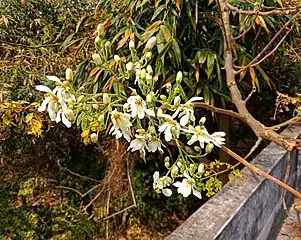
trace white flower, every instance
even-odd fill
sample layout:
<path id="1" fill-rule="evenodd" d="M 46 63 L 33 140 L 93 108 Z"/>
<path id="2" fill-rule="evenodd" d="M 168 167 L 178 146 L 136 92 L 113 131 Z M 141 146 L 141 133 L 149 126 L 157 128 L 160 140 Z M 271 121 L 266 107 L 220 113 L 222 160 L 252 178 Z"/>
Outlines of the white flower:
<path id="1" fill-rule="evenodd" d="M 161 148 L 162 144 L 164 146 L 161 141 L 161 140 L 155 137 L 149 136 L 148 149 L 151 152 L 156 152 L 157 150 L 162 153 L 163 153 L 162 146 Z"/>
<path id="2" fill-rule="evenodd" d="M 134 95 L 136 96 L 130 96 L 126 102 L 130 104 L 131 114 L 132 118 L 135 118 L 137 115 L 139 119 L 143 119 L 145 116 L 145 114 L 149 115 L 154 117 L 155 115 L 154 111 L 151 109 L 147 109 L 146 104 L 146 102 L 138 95 Z"/>
<path id="3" fill-rule="evenodd" d="M 203 99 L 202 97 L 194 97 L 192 98 L 184 104 L 180 105 L 178 109 L 176 111 L 172 116 L 172 118 L 176 118 L 179 114 L 179 117 L 181 117 L 180 121 L 180 125 L 182 126 L 186 126 L 189 121 L 189 120 L 193 122 L 195 121 L 194 111 L 193 107 L 192 102 L 197 101 L 199 101 Z"/>
<path id="4" fill-rule="evenodd" d="M 225 132 L 216 132 L 211 135 L 212 139 L 212 143 L 218 147 L 222 147 L 220 146 L 223 145 L 225 142 L 225 138 L 224 138 L 226 134 Z"/>
<path id="5" fill-rule="evenodd" d="M 158 131 L 162 133 L 163 131 L 165 135 L 165 137 L 164 135 L 166 141 L 168 142 L 172 140 L 173 136 L 173 133 L 177 135 L 176 136 L 178 139 L 180 132 L 180 127 L 179 123 L 174 120 L 173 119 L 170 115 L 166 114 L 160 114 L 160 117 L 164 117 L 165 118 L 165 122 L 159 127 Z"/>
<path id="6" fill-rule="evenodd" d="M 193 135 L 189 141 L 187 143 L 188 145 L 192 145 L 193 144 L 197 141 L 199 141 L 200 147 L 203 148 L 205 143 L 210 143 L 212 139 L 211 135 L 208 132 L 205 127 L 197 126 L 194 128 L 191 126 L 189 126 L 189 129 L 180 129 L 185 132 L 192 133 Z"/>
<path id="7" fill-rule="evenodd" d="M 183 197 L 188 197 L 191 193 L 192 191 L 193 195 L 194 195 L 200 199 L 202 198 L 202 197 L 200 192 L 196 190 L 195 180 L 189 176 L 185 171 L 184 174 L 185 179 L 182 180 L 182 182 L 175 182 L 173 185 L 179 189 L 177 189 L 178 193 L 179 193 L 183 195 Z"/>
<path id="8" fill-rule="evenodd" d="M 70 109 L 60 109 L 57 113 L 55 121 L 57 122 L 55 123 L 60 123 L 58 122 L 62 121 L 64 125 L 68 128 L 70 128 L 72 124 L 71 121 L 68 120 L 67 115 L 67 111 Z"/>
<path id="9" fill-rule="evenodd" d="M 149 51 L 153 48 L 157 41 L 157 38 L 154 36 L 150 38 L 147 42 L 145 48 Z"/>
<path id="10" fill-rule="evenodd" d="M 140 129 L 136 131 L 141 133 L 135 135 L 136 139 L 132 140 L 130 144 L 130 145 L 127 150 L 130 150 L 131 148 L 131 152 L 133 152 L 139 150 L 139 151 L 143 158 L 144 156 L 145 158 L 145 153 L 146 153 L 145 149 L 149 151 L 148 146 L 146 140 L 146 135 L 144 130 L 142 129 Z"/>
<path id="11" fill-rule="evenodd" d="M 162 190 L 162 192 L 165 196 L 170 197 L 172 195 L 172 191 L 168 188 L 165 187 L 168 186 L 171 184 L 171 178 L 166 176 L 159 178 L 159 173 L 157 170 L 153 175 L 154 182 L 153 184 L 153 188 L 154 188 L 156 192 L 160 193 Z"/>
<path id="12" fill-rule="evenodd" d="M 56 76 L 46 76 L 47 79 L 55 82 L 59 85 L 63 85 L 63 84 L 60 79 Z"/>
<path id="13" fill-rule="evenodd" d="M 130 121 L 130 115 L 126 113 L 123 113 L 119 112 L 115 109 L 111 114 L 111 120 L 113 124 L 113 126 L 110 131 L 111 134 L 112 132 L 112 135 L 116 135 L 116 137 L 117 139 L 121 137 L 123 135 L 124 139 L 125 138 L 129 143 L 131 139 L 131 128 L 132 124 Z"/>
<path id="14" fill-rule="evenodd" d="M 127 72 L 131 72 L 133 70 L 134 66 L 132 62 L 130 62 L 126 64 L 126 66 Z"/>

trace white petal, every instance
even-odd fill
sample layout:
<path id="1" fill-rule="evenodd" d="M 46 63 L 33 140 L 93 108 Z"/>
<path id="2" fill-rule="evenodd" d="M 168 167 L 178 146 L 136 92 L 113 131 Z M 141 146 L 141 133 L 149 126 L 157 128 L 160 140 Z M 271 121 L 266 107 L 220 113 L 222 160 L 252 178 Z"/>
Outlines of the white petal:
<path id="1" fill-rule="evenodd" d="M 38 109 L 39 112 L 44 112 L 46 109 L 47 105 L 49 102 L 49 98 L 48 97 L 43 100 L 45 101 L 43 101 Z"/>
<path id="2" fill-rule="evenodd" d="M 145 117 L 145 113 L 144 109 L 140 106 L 138 107 L 137 108 L 137 114 L 139 119 L 143 119 Z"/>
<path id="3" fill-rule="evenodd" d="M 181 189 L 181 193 L 183 194 L 183 197 L 187 197 L 191 194 L 192 188 L 192 186 L 191 185 L 187 185 Z"/>
<path id="4" fill-rule="evenodd" d="M 165 139 L 167 142 L 171 141 L 173 136 L 172 137 L 171 128 L 173 126 L 168 125 L 165 131 Z"/>
<path id="5" fill-rule="evenodd" d="M 182 186 L 182 182 L 176 181 L 178 182 L 176 182 L 172 185 L 178 188 L 181 188 Z"/>
<path id="6" fill-rule="evenodd" d="M 189 141 L 186 143 L 189 145 L 191 145 L 195 143 L 198 139 L 196 135 L 193 135 Z"/>
<path id="7" fill-rule="evenodd" d="M 66 118 L 65 114 L 62 114 L 62 121 L 67 128 L 70 128 L 71 126 L 71 122 Z"/>
<path id="8" fill-rule="evenodd" d="M 56 82 L 62 83 L 58 77 L 54 76 L 46 76 L 48 80 L 50 80 Z"/>
<path id="9" fill-rule="evenodd" d="M 172 191 L 170 189 L 166 188 L 162 190 L 162 192 L 165 196 L 170 197 L 172 195 Z"/>
<path id="10" fill-rule="evenodd" d="M 43 92 L 49 93 L 53 93 L 51 89 L 49 87 L 42 85 L 37 85 L 36 88 L 36 90 Z"/>
<path id="11" fill-rule="evenodd" d="M 184 175 L 184 177 L 188 179 L 192 179 L 191 178 L 187 172 L 185 170 Z"/>
<path id="12" fill-rule="evenodd" d="M 181 109 L 180 107 L 178 108 L 177 109 L 172 116 L 172 118 L 176 118 L 179 113 Z"/>
<path id="13" fill-rule="evenodd" d="M 159 173 L 157 170 L 153 175 L 154 182 L 156 182 L 159 178 Z"/>
<path id="14" fill-rule="evenodd" d="M 159 127 L 158 130 L 160 132 L 164 132 L 168 125 L 169 124 L 165 123 Z"/>
<path id="15" fill-rule="evenodd" d="M 182 126 L 186 126 L 189 120 L 189 115 L 187 112 L 180 120 L 180 125 Z"/>
<path id="16" fill-rule="evenodd" d="M 200 199 L 202 199 L 201 193 L 196 190 L 193 188 L 192 189 L 193 195 L 199 198 Z"/>
<path id="17" fill-rule="evenodd" d="M 52 121 L 55 121 L 56 120 L 56 116 L 55 105 L 53 102 L 49 102 L 47 111 L 48 111 L 49 116 Z"/>
<path id="18" fill-rule="evenodd" d="M 222 137 L 223 137 L 227 134 L 225 132 L 219 131 L 221 132 L 216 132 L 211 135 L 213 136 L 217 137 L 215 136 Z"/>
<path id="19" fill-rule="evenodd" d="M 145 113 L 150 116 L 155 117 L 155 113 L 153 109 L 145 109 Z"/>
<path id="20" fill-rule="evenodd" d="M 194 101 L 199 101 L 203 100 L 203 97 L 193 97 L 186 103 L 196 102 Z"/>
<path id="21" fill-rule="evenodd" d="M 61 110 L 60 109 L 57 113 L 56 117 L 56 121 L 55 119 L 56 123 L 59 123 L 61 120 L 61 116 L 63 111 Z"/>

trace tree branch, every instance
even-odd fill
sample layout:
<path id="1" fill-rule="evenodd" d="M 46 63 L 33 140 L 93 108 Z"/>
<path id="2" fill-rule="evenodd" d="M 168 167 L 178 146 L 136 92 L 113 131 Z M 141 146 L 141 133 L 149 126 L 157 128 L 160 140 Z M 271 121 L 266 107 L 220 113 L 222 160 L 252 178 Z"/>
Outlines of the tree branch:
<path id="1" fill-rule="evenodd" d="M 282 136 L 271 129 L 267 129 L 264 125 L 257 120 L 250 114 L 245 105 L 240 91 L 235 80 L 233 65 L 233 59 L 231 47 L 232 40 L 233 38 L 231 30 L 230 20 L 227 4 L 224 0 L 216 0 L 221 12 L 222 27 L 224 39 L 224 68 L 226 72 L 226 79 L 227 85 L 230 91 L 232 96 L 232 100 L 244 122 L 247 123 L 259 139 L 260 138 L 265 139 L 274 142 L 289 151 L 292 151 L 295 147 L 300 148 L 301 144 L 299 140 L 293 139 L 289 139 Z"/>
<path id="2" fill-rule="evenodd" d="M 301 199 L 301 193 L 297 191 L 285 183 L 272 176 L 265 172 L 261 170 L 238 155 L 226 147 L 222 145 L 221 149 L 225 152 L 250 169 L 250 170 L 258 175 L 270 180 L 277 184 L 281 187 L 285 189 L 300 199 Z"/>
<path id="3" fill-rule="evenodd" d="M 268 16 L 283 16 L 296 14 L 300 12 L 301 12 L 301 7 L 292 8 L 280 9 L 276 9 L 269 11 L 251 11 L 239 9 L 239 8 L 234 6 L 227 3 L 226 3 L 225 7 L 229 8 L 231 10 L 236 12 L 240 14 L 249 15 Z"/>

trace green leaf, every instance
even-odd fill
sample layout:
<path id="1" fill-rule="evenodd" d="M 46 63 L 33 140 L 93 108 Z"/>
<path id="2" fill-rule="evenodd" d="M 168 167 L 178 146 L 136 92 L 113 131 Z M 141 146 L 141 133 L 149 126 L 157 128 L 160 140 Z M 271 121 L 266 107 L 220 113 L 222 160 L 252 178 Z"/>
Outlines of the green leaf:
<path id="1" fill-rule="evenodd" d="M 206 72 L 209 79 L 213 71 L 215 59 L 215 55 L 213 54 L 209 54 L 207 57 L 207 70 Z"/>
<path id="2" fill-rule="evenodd" d="M 172 46 L 174 53 L 176 61 L 178 67 L 180 67 L 181 63 L 181 51 L 177 41 L 175 40 L 177 39 L 173 39 L 172 42 Z"/>
<path id="3" fill-rule="evenodd" d="M 165 8 L 166 7 L 164 3 L 163 5 L 159 6 L 154 13 L 151 19 L 152 22 Z"/>

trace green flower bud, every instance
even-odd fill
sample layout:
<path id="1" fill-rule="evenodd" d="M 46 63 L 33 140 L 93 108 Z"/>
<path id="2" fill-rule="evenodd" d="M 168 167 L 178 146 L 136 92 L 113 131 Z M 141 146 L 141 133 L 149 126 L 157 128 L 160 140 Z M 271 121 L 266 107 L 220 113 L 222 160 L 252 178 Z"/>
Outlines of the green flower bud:
<path id="1" fill-rule="evenodd" d="M 176 96 L 174 100 L 174 104 L 175 106 L 179 106 L 181 101 L 181 97 L 180 96 Z"/>
<path id="2" fill-rule="evenodd" d="M 104 93 L 103 96 L 103 103 L 105 104 L 109 104 L 110 102 L 110 96 L 106 93 Z"/>
<path id="3" fill-rule="evenodd" d="M 167 98 L 165 95 L 160 95 L 160 99 L 164 101 L 168 99 Z"/>
<path id="4" fill-rule="evenodd" d="M 156 82 L 158 80 L 158 76 L 154 76 L 156 77 L 153 77 L 153 81 Z"/>
<path id="5" fill-rule="evenodd" d="M 85 97 L 82 95 L 77 98 L 77 102 L 80 103 L 84 100 Z"/>
<path id="6" fill-rule="evenodd" d="M 129 48 L 130 50 L 134 50 L 135 49 L 135 45 L 134 41 L 130 40 L 129 44 Z"/>
<path id="7" fill-rule="evenodd" d="M 102 63 L 101 59 L 99 55 L 100 54 L 93 54 L 92 57 L 93 61 L 98 65 L 101 65 Z"/>
<path id="8" fill-rule="evenodd" d="M 151 103 L 152 101 L 152 95 L 150 94 L 149 93 L 146 97 L 146 99 L 147 103 Z"/>
<path id="9" fill-rule="evenodd" d="M 194 150 L 197 152 L 201 152 L 201 148 L 198 146 L 194 146 Z"/>
<path id="10" fill-rule="evenodd" d="M 66 71 L 66 80 L 68 81 L 72 81 L 73 79 L 73 73 L 71 69 L 69 68 L 67 68 Z"/>
<path id="11" fill-rule="evenodd" d="M 163 113 L 163 111 L 160 107 L 157 112 L 157 116 L 160 117 Z"/>
<path id="12" fill-rule="evenodd" d="M 179 169 L 177 166 L 174 166 L 171 171 L 171 175 L 172 177 L 176 177 L 178 175 Z"/>
<path id="13" fill-rule="evenodd" d="M 204 117 L 202 117 L 199 122 L 200 125 L 202 125 L 206 122 L 206 118 Z"/>
<path id="14" fill-rule="evenodd" d="M 177 162 L 177 166 L 180 168 L 183 166 L 181 162 Z"/>
<path id="15" fill-rule="evenodd" d="M 179 71 L 176 76 L 176 81 L 177 83 L 181 83 L 182 79 L 183 79 L 183 75 L 181 71 Z"/>
<path id="16" fill-rule="evenodd" d="M 105 118 L 103 114 L 101 114 L 100 116 L 99 114 L 98 120 L 99 122 L 103 123 Z"/>
<path id="17" fill-rule="evenodd" d="M 147 72 L 151 75 L 153 75 L 153 70 L 151 66 L 149 64 L 147 67 Z"/>
<path id="18" fill-rule="evenodd" d="M 67 109 L 65 113 L 65 115 L 69 121 L 73 121 L 75 117 L 73 110 L 69 109 Z"/>
<path id="19" fill-rule="evenodd" d="M 193 173 L 195 172 L 196 168 L 195 164 L 190 164 L 189 167 L 190 172 Z"/>
<path id="20" fill-rule="evenodd" d="M 147 51 L 153 50 L 152 49 L 156 43 L 157 41 L 156 37 L 154 36 L 150 38 L 146 44 L 145 48 L 146 48 Z"/>
<path id="21" fill-rule="evenodd" d="M 147 52 L 145 56 L 147 61 L 150 61 L 152 58 L 152 52 Z"/>
<path id="22" fill-rule="evenodd" d="M 156 135 L 156 130 L 154 126 L 150 126 L 148 129 L 148 131 L 149 133 L 154 135 L 155 133 Z M 169 161 L 169 160 L 168 159 L 168 161 Z"/>
<path id="23" fill-rule="evenodd" d="M 204 164 L 202 163 L 200 163 L 198 167 L 198 172 L 200 175 L 204 173 Z"/>
<path id="24" fill-rule="evenodd" d="M 213 149 L 214 148 L 214 144 L 210 143 L 208 144 L 207 144 L 206 148 L 206 152 L 207 154 L 210 153 Z"/>
<path id="25" fill-rule="evenodd" d="M 107 41 L 105 44 L 105 48 L 108 49 L 110 49 L 111 45 L 110 41 Z"/>
<path id="26" fill-rule="evenodd" d="M 119 63 L 121 60 L 119 56 L 118 55 L 114 55 L 114 61 L 117 63 Z"/>
<path id="27" fill-rule="evenodd" d="M 101 44 L 101 40 L 102 41 L 100 37 L 98 35 L 95 39 L 95 41 L 94 41 L 96 46 Z"/>
<path id="28" fill-rule="evenodd" d="M 174 90 L 176 94 L 181 92 L 180 88 L 178 87 L 176 87 L 175 90 Z"/>
<path id="29" fill-rule="evenodd" d="M 99 24 L 97 27 L 98 36 L 101 38 L 104 36 L 104 28 L 103 24 Z"/>
<path id="30" fill-rule="evenodd" d="M 166 156 L 168 157 L 165 157 L 164 161 L 167 162 L 171 161 L 170 160 L 170 157 Z"/>
<path id="31" fill-rule="evenodd" d="M 140 73 L 140 78 L 143 80 L 145 80 L 146 76 L 146 70 L 144 69 L 142 69 Z"/>
<path id="32" fill-rule="evenodd" d="M 96 133 L 92 133 L 90 136 L 92 142 L 95 143 L 98 141 L 98 135 Z"/>
<path id="33" fill-rule="evenodd" d="M 166 168 L 169 168 L 170 164 L 169 162 L 165 162 L 164 164 Z"/>
<path id="34" fill-rule="evenodd" d="M 165 85 L 167 92 L 170 92 L 172 86 L 171 83 L 167 82 L 169 83 L 166 83 Z"/>

